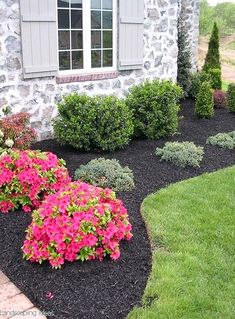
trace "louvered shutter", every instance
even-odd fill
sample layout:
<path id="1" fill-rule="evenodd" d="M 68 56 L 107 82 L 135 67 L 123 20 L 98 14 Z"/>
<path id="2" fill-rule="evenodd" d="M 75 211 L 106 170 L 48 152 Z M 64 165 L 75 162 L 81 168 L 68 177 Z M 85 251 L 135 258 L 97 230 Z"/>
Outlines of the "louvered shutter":
<path id="1" fill-rule="evenodd" d="M 22 51 L 23 55 L 23 72 L 24 78 L 31 78 L 53 76 L 57 74 L 58 66 L 57 41 L 57 11 L 56 0 L 20 0 L 21 20 Z"/>
<path id="2" fill-rule="evenodd" d="M 144 0 L 119 0 L 119 19 L 120 17 L 119 26 L 119 70 L 141 69 L 143 65 L 143 55 L 144 41 L 143 37 L 144 21 Z"/>

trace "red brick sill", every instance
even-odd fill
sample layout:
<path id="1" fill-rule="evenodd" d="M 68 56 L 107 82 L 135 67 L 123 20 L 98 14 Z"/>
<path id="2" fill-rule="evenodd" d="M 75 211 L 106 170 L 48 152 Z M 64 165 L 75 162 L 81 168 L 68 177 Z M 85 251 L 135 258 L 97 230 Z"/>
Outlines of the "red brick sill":
<path id="1" fill-rule="evenodd" d="M 118 77 L 119 73 L 116 71 L 114 72 L 107 72 L 90 74 L 72 75 L 65 75 L 57 76 L 56 79 L 56 83 L 58 84 L 62 84 L 75 82 L 92 81 L 109 79 L 113 79 Z"/>

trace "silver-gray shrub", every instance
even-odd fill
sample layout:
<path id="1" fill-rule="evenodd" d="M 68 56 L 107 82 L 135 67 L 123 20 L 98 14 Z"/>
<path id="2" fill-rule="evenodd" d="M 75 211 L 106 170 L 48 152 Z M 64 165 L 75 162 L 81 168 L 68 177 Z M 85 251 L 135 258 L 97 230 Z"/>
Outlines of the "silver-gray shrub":
<path id="1" fill-rule="evenodd" d="M 129 191 L 135 187 L 134 183 L 134 179 L 133 172 L 127 167 L 122 167 L 117 159 L 111 159 L 113 160 L 103 158 L 98 158 L 91 161 L 85 165 L 81 165 L 75 172 L 75 180 L 80 180 L 91 184 L 97 186 L 104 188 L 110 188 L 115 191 Z"/>
<path id="2" fill-rule="evenodd" d="M 197 146 L 192 142 L 186 142 L 188 141 L 184 142 L 167 142 L 164 146 L 163 148 L 157 148 L 156 151 L 156 155 L 160 157 L 162 161 L 163 160 L 171 162 L 177 165 L 177 166 L 186 167 L 186 166 L 199 167 L 201 162 L 203 158 L 204 152 L 203 147 Z"/>
<path id="3" fill-rule="evenodd" d="M 209 144 L 221 147 L 221 148 L 234 149 L 235 149 L 235 131 L 231 131 L 233 132 L 225 133 L 218 133 L 218 134 L 214 136 L 210 136 L 207 140 L 207 144 Z"/>

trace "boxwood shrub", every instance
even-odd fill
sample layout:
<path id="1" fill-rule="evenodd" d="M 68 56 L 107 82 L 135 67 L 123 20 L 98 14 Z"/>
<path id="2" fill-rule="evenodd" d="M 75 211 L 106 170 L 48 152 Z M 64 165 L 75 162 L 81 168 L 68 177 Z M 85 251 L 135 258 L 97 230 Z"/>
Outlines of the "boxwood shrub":
<path id="1" fill-rule="evenodd" d="M 168 136 L 176 131 L 178 127 L 178 116 L 179 108 L 178 101 L 183 96 L 183 92 L 180 86 L 169 81 L 163 81 L 156 80 L 152 81 L 148 81 L 132 87 L 127 97 L 127 104 L 133 112 L 134 120 L 135 136 L 143 136 L 152 139 L 156 139 Z"/>
<path id="2" fill-rule="evenodd" d="M 75 180 L 80 180 L 91 184 L 97 186 L 104 188 L 110 188 L 115 191 L 128 191 L 134 188 L 134 177 L 132 171 L 127 167 L 122 167 L 118 160 L 114 159 L 110 160 L 111 159 L 99 158 L 91 161 L 85 165 L 81 165 L 75 172 Z"/>
<path id="3" fill-rule="evenodd" d="M 211 80 L 211 84 L 213 89 L 218 89 L 219 91 L 222 87 L 221 71 L 222 70 L 214 68 L 216 69 L 209 69 L 208 72 L 209 76 L 210 74 Z"/>
<path id="4" fill-rule="evenodd" d="M 228 108 L 230 112 L 235 112 L 235 83 L 230 83 L 228 87 L 227 96 L 228 104 Z"/>
<path id="5" fill-rule="evenodd" d="M 54 122 L 54 133 L 57 140 L 63 145 L 68 144 L 78 149 L 89 150 L 93 149 L 97 150 L 110 151 L 120 148 L 128 144 L 133 133 L 133 125 L 132 114 L 125 102 L 125 101 L 114 96 L 100 96 L 90 97 L 86 95 L 71 94 L 64 97 L 63 101 L 58 105 L 59 117 Z"/>
<path id="6" fill-rule="evenodd" d="M 214 114 L 214 108 L 213 93 L 209 82 L 203 82 L 201 85 L 201 87 L 197 96 L 196 95 L 195 114 L 200 118 L 211 118 Z"/>
<path id="7" fill-rule="evenodd" d="M 211 83 L 212 86 L 211 79 L 211 75 L 207 73 L 204 71 L 198 71 L 200 72 L 193 73 L 191 76 L 191 83 L 189 92 L 189 96 L 193 98 L 196 98 L 197 94 L 198 94 L 201 87 L 201 84 L 206 81 Z"/>

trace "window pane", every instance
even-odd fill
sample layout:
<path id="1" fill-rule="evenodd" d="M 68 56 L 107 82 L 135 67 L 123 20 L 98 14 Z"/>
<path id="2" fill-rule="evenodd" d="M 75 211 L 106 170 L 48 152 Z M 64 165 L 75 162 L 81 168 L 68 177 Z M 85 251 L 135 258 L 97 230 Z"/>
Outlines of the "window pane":
<path id="1" fill-rule="evenodd" d="M 72 49 L 83 49 L 83 40 L 82 31 L 72 31 L 71 33 L 72 45 Z"/>
<path id="2" fill-rule="evenodd" d="M 103 67 L 112 67 L 113 65 L 113 63 L 112 50 L 104 50 L 103 53 Z"/>
<path id="3" fill-rule="evenodd" d="M 71 28 L 74 29 L 82 29 L 82 11 L 80 10 L 71 10 Z"/>
<path id="4" fill-rule="evenodd" d="M 62 50 L 70 49 L 70 32 L 68 31 L 59 31 L 59 49 Z"/>
<path id="5" fill-rule="evenodd" d="M 91 48 L 93 49 L 97 48 L 95 49 L 101 48 L 101 31 L 91 31 Z"/>
<path id="6" fill-rule="evenodd" d="M 59 52 L 59 70 L 69 70 L 70 68 L 70 52 Z"/>
<path id="7" fill-rule="evenodd" d="M 103 29 L 112 29 L 112 12 L 110 11 L 103 11 Z"/>
<path id="8" fill-rule="evenodd" d="M 91 0 L 91 8 L 94 9 L 101 9 L 101 0 Z"/>
<path id="9" fill-rule="evenodd" d="M 100 49 L 99 51 L 97 50 L 95 50 L 91 52 L 91 56 L 92 62 L 91 60 L 92 64 L 91 62 L 92 65 L 92 68 L 97 68 L 101 67 L 101 53 Z"/>
<path id="10" fill-rule="evenodd" d="M 101 29 L 101 12 L 99 11 L 91 11 L 91 28 L 94 29 Z"/>
<path id="11" fill-rule="evenodd" d="M 112 31 L 103 31 L 103 48 L 112 48 Z"/>
<path id="12" fill-rule="evenodd" d="M 83 52 L 81 51 L 76 51 L 74 52 L 73 50 L 72 55 L 72 69 L 82 69 L 83 67 Z"/>
<path id="13" fill-rule="evenodd" d="M 82 0 L 71 0 L 71 7 L 74 8 L 82 8 Z"/>
<path id="14" fill-rule="evenodd" d="M 58 10 L 58 28 L 61 29 L 69 29 L 69 10 Z"/>
<path id="15" fill-rule="evenodd" d="M 69 0 L 59 0 L 57 1 L 58 7 L 69 7 Z"/>
<path id="16" fill-rule="evenodd" d="M 114 1 L 110 0 L 103 0 L 103 9 L 110 9 L 111 11 L 112 7 L 112 2 Z"/>

